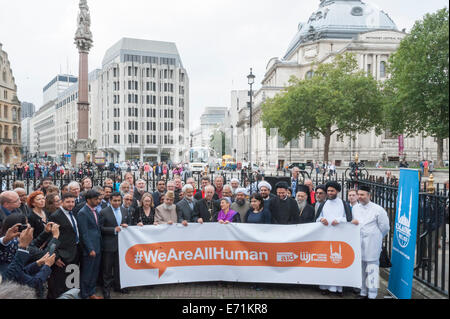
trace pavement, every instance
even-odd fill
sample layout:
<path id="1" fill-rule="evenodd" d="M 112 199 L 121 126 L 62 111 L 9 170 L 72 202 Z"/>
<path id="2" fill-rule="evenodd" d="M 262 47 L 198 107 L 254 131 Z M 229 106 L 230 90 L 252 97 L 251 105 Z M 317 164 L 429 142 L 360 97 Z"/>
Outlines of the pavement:
<path id="1" fill-rule="evenodd" d="M 248 283 L 218 282 L 206 282 L 204 283 L 192 283 L 163 285 L 148 287 L 143 287 L 129 288 L 129 294 L 123 294 L 116 292 L 111 292 L 112 299 L 182 299 L 196 300 L 219 299 L 255 299 L 282 299 L 286 300 L 293 299 L 319 299 L 323 300 L 332 299 L 357 299 L 358 295 L 353 292 L 353 288 L 344 288 L 344 296 L 342 297 L 332 294 L 324 296 L 317 286 L 306 285 L 270 284 L 259 284 L 264 290 L 258 291 L 253 288 L 254 284 Z M 441 294 L 424 285 L 416 280 L 414 280 L 413 285 L 412 300 L 429 299 L 448 299 L 448 297 Z M 378 293 L 377 299 L 393 299 L 388 290 L 388 284 L 389 272 L 384 269 L 380 269 L 380 287 Z M 98 287 L 97 295 L 102 297 L 102 291 Z"/>
<path id="2" fill-rule="evenodd" d="M 211 282 L 207 283 L 191 283 L 154 286 L 150 289 L 145 287 L 133 288 L 129 288 L 130 294 L 122 294 L 115 292 L 111 292 L 112 299 L 357 299 L 358 295 L 353 293 L 353 288 L 345 288 L 343 298 L 333 294 L 323 296 L 317 286 L 301 285 L 273 284 L 262 284 L 263 290 L 257 291 L 251 287 L 254 285 L 250 283 L 244 283 Z M 387 282 L 381 278 L 379 294 L 377 299 L 383 299 L 388 295 L 387 288 Z M 98 290 L 98 295 L 101 296 L 101 290 Z"/>

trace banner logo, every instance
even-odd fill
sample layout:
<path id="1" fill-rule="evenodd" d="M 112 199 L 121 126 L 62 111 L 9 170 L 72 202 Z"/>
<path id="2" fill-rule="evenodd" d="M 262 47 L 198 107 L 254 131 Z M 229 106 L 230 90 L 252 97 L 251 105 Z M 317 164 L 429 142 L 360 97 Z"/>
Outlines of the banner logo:
<path id="1" fill-rule="evenodd" d="M 330 246 L 330 257 L 331 261 L 335 264 L 339 264 L 342 263 L 343 258 L 342 255 L 342 248 L 340 244 L 339 247 L 339 252 L 333 252 L 333 248 L 331 243 Z"/>
<path id="2" fill-rule="evenodd" d="M 409 205 L 409 210 L 407 207 L 406 210 L 410 212 L 408 214 L 404 213 L 404 208 L 402 207 L 403 187 L 400 192 L 398 211 L 397 218 L 396 226 L 397 234 L 397 239 L 400 247 L 405 248 L 407 247 L 410 241 L 411 235 L 411 221 L 412 209 L 413 193 L 411 192 L 410 200 Z"/>
<path id="3" fill-rule="evenodd" d="M 160 278 L 168 268 L 179 267 L 206 266 L 227 266 L 250 267 L 258 266 L 265 267 L 298 267 L 344 269 L 349 267 L 354 263 L 355 253 L 351 246 L 346 243 L 325 241 L 293 243 L 265 243 L 234 241 L 206 241 L 186 242 L 170 242 L 136 245 L 127 250 L 125 257 L 126 263 L 128 267 L 135 270 L 158 269 Z M 339 247 L 339 252 L 333 252 L 333 247 Z M 329 260 L 327 255 L 331 251 Z"/>

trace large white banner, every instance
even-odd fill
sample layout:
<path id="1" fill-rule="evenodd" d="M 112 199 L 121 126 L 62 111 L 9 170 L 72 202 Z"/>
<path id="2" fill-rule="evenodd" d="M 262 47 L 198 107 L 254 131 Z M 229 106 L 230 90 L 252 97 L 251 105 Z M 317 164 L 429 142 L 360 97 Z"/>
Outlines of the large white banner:
<path id="1" fill-rule="evenodd" d="M 360 287 L 362 278 L 361 269 L 360 236 L 360 227 L 350 224 L 326 227 L 319 223 L 283 226 L 278 225 L 236 224 L 223 225 L 216 223 L 209 224 L 190 224 L 186 228 L 182 224 L 136 227 L 130 227 L 119 232 L 120 277 L 122 288 L 177 283 L 215 281 L 325 285 L 355 287 Z"/>

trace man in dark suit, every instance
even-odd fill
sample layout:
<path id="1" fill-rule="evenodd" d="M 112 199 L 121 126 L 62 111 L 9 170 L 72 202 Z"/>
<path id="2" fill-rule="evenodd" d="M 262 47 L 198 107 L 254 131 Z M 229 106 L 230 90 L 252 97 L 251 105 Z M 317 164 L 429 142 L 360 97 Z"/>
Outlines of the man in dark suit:
<path id="1" fill-rule="evenodd" d="M 56 263 L 52 268 L 52 272 L 48 282 L 48 299 L 56 299 L 70 289 L 66 284 L 66 280 L 70 273 L 66 273 L 67 266 L 72 265 L 79 265 L 80 257 L 80 236 L 75 214 L 73 212 L 75 205 L 75 194 L 67 193 L 62 196 L 62 205 L 57 211 L 50 216 L 49 221 L 53 222 L 59 225 L 60 234 L 59 239 L 60 243 L 55 251 L 56 255 Z"/>
<path id="2" fill-rule="evenodd" d="M 309 196 L 310 198 L 309 187 L 305 185 L 299 185 L 297 189 L 298 189 L 298 191 L 296 195 L 296 200 L 299 207 L 299 214 L 298 223 L 300 224 L 311 223 L 315 222 L 315 211 L 314 207 L 309 204 L 308 201 Z"/>
<path id="3" fill-rule="evenodd" d="M 121 207 L 122 201 L 121 193 L 116 192 L 111 195 L 110 202 L 111 206 L 104 209 L 100 212 L 99 224 L 100 224 L 102 236 L 102 260 L 103 294 L 105 299 L 111 299 L 110 290 L 113 285 L 115 291 L 123 293 L 128 293 L 128 290 L 124 289 L 120 289 L 119 255 L 118 252 L 118 235 L 121 230 L 121 227 L 127 228 L 130 223 L 131 217 L 125 208 Z"/>
<path id="4" fill-rule="evenodd" d="M 294 199 L 289 197 L 287 193 L 289 186 L 286 182 L 280 182 L 276 185 L 277 193 L 278 197 L 271 200 L 270 207 L 272 214 L 272 224 L 282 224 L 280 225 L 296 224 L 298 223 L 299 209 L 297 203 Z"/>
<path id="5" fill-rule="evenodd" d="M 152 194 L 155 208 L 161 204 L 160 199 L 163 194 L 165 194 L 166 190 L 166 184 L 164 180 L 159 180 L 157 183 L 157 190 Z"/>
<path id="6" fill-rule="evenodd" d="M 194 188 L 189 184 L 188 184 L 183 187 L 182 191 L 184 195 L 184 198 L 176 204 L 177 210 L 178 219 L 178 223 L 182 223 L 184 221 L 190 222 L 194 222 L 193 218 L 194 210 L 195 203 L 198 201 L 193 198 L 193 196 Z"/>
<path id="7" fill-rule="evenodd" d="M 82 246 L 81 269 L 81 290 L 80 295 L 82 299 L 103 299 L 103 297 L 99 297 L 95 295 L 96 284 L 100 267 L 101 257 L 101 229 L 99 223 L 99 217 L 95 208 L 101 203 L 100 194 L 94 190 L 90 190 L 85 194 L 86 204 L 78 213 L 77 220 L 80 235 L 80 239 Z"/>
<path id="8" fill-rule="evenodd" d="M 133 196 L 131 193 L 127 193 L 123 195 L 123 203 L 121 207 L 125 210 L 126 214 L 130 217 L 128 221 L 128 225 L 134 225 L 134 221 L 133 221 L 131 216 L 135 215 L 134 214 L 135 209 L 134 208 L 132 205 L 133 201 Z"/>
<path id="9" fill-rule="evenodd" d="M 205 186 L 205 198 L 197 202 L 194 206 L 194 211 L 193 218 L 194 222 L 200 223 L 209 222 L 217 222 L 218 212 L 221 210 L 219 201 L 215 201 L 213 198 L 215 194 L 215 188 L 211 185 Z"/>
<path id="10" fill-rule="evenodd" d="M 9 216 L 14 213 L 20 213 L 20 212 L 16 210 L 19 208 L 21 203 L 20 200 L 19 196 L 16 192 L 10 191 L 6 191 L 0 194 L 0 228 L 3 223 L 5 219 Z"/>
<path id="11" fill-rule="evenodd" d="M 136 186 L 133 193 L 133 202 L 132 206 L 136 209 L 137 209 L 141 200 L 143 194 L 146 193 L 146 182 L 142 179 L 138 179 L 140 180 L 136 181 Z"/>

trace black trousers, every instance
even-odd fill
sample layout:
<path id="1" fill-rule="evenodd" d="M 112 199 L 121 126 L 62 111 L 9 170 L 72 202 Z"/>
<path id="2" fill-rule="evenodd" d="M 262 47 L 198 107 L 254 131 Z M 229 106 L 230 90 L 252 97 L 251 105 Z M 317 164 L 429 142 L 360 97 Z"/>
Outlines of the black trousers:
<path id="1" fill-rule="evenodd" d="M 113 289 L 118 290 L 121 288 L 120 283 L 119 260 L 119 255 L 118 251 L 113 252 L 109 252 L 103 251 L 102 254 L 102 268 L 103 288 L 106 290 L 110 290 L 113 286 Z"/>
<path id="2" fill-rule="evenodd" d="M 80 264 L 80 250 L 78 246 L 77 253 L 74 259 L 70 264 L 66 264 L 66 266 L 62 268 L 58 267 L 55 263 L 52 267 L 52 272 L 48 280 L 48 290 L 47 299 L 56 299 L 69 290 L 73 288 L 68 286 L 66 282 L 69 276 L 74 276 L 75 275 L 79 278 L 74 278 L 76 283 L 79 285 L 81 280 L 79 268 Z M 66 270 L 69 265 L 74 265 L 78 266 L 78 273 L 70 272 L 66 272 Z M 75 288 L 80 288 L 79 286 Z"/>

